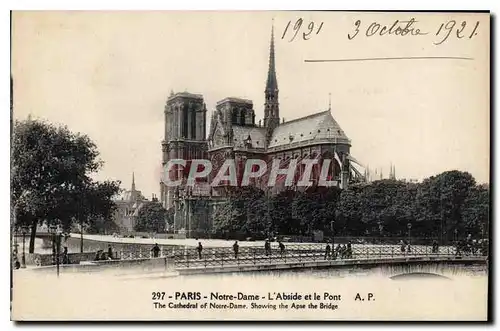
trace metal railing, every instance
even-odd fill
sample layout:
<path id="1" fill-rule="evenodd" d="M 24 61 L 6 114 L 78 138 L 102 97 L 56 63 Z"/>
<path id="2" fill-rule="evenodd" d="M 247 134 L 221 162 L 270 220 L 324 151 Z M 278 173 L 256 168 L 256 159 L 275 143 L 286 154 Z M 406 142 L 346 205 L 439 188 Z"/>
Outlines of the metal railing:
<path id="1" fill-rule="evenodd" d="M 232 247 L 218 248 L 203 248 L 201 252 L 196 248 L 190 248 L 180 247 L 176 248 L 168 247 L 161 247 L 158 257 L 168 256 L 174 259 L 177 268 L 201 267 L 222 267 L 230 265 L 268 265 L 282 263 L 304 262 L 334 260 L 392 259 L 406 257 L 447 257 L 478 256 L 485 255 L 480 249 L 465 253 L 458 252 L 454 246 L 444 246 L 435 251 L 432 246 L 425 246 L 421 245 L 408 247 L 403 251 L 400 245 L 353 245 L 350 250 L 339 251 L 334 249 L 328 253 L 325 244 L 287 244 L 282 252 L 279 247 L 273 246 L 269 251 L 260 246 L 246 247 L 239 247 L 237 255 Z M 116 253 L 116 259 L 145 259 L 155 257 L 151 250 L 137 250 L 135 251 L 121 251 Z"/>

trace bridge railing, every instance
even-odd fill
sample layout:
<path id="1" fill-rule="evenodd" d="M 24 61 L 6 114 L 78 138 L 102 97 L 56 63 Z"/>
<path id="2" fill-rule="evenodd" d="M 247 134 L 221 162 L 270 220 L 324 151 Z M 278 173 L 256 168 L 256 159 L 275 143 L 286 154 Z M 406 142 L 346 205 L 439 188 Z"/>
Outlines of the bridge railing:
<path id="1" fill-rule="evenodd" d="M 326 244 L 286 244 L 283 251 L 274 244 L 269 251 L 260 246 L 244 247 L 239 247 L 237 253 L 232 247 L 218 248 L 204 248 L 200 251 L 196 248 L 187 248 L 183 247 L 175 248 L 162 246 L 158 256 L 169 256 L 173 258 L 177 267 L 201 267 L 235 265 L 264 264 L 329 260 L 361 259 L 389 259 L 420 256 L 425 257 L 432 256 L 437 257 L 462 255 L 464 253 L 457 252 L 456 248 L 452 246 L 439 247 L 437 251 L 431 246 L 418 245 L 414 246 L 405 246 L 404 251 L 400 245 L 353 245 L 350 250 L 339 251 L 335 248 L 328 253 L 326 249 Z M 149 250 L 121 251 L 116 253 L 116 258 L 123 259 L 141 259 L 153 257 L 153 252 Z M 485 255 L 479 250 L 468 252 L 469 255 Z"/>

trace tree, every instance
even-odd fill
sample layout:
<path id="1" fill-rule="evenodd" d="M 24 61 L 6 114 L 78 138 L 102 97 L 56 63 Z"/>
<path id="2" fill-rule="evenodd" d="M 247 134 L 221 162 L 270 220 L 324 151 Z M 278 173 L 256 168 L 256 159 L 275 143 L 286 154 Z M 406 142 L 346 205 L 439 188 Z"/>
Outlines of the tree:
<path id="1" fill-rule="evenodd" d="M 116 181 L 93 182 L 84 192 L 84 196 L 80 198 L 85 202 L 78 204 L 80 209 L 78 212 L 80 226 L 87 225 L 87 231 L 91 233 L 106 233 L 118 230 L 118 225 L 112 220 L 117 207 L 113 200 L 120 190 L 119 186 L 120 182 Z"/>
<path id="2" fill-rule="evenodd" d="M 73 133 L 64 126 L 58 126 L 42 121 L 29 119 L 24 121 L 16 121 L 14 125 L 11 156 L 11 200 L 16 226 L 30 226 L 30 233 L 29 252 L 33 253 L 37 225 L 44 223 L 48 225 L 61 225 L 66 229 L 70 229 L 70 224 L 77 219 L 82 209 L 76 202 L 86 195 L 86 191 L 94 184 L 91 175 L 102 167 L 103 162 L 98 158 L 99 154 L 96 145 L 88 136 L 77 133 Z M 108 203 L 100 213 L 105 213 L 105 208 L 111 208 Z"/>
<path id="3" fill-rule="evenodd" d="M 139 208 L 138 216 L 136 222 L 134 226 L 134 230 L 139 232 L 143 232 L 164 233 L 166 229 L 167 210 L 163 207 L 161 203 L 157 202 L 143 202 L 143 206 Z"/>
<path id="4" fill-rule="evenodd" d="M 478 185 L 470 190 L 462 206 L 463 227 L 465 231 L 475 236 L 483 238 L 487 237 L 489 233 L 490 203 L 490 190 L 489 185 Z"/>
<path id="5" fill-rule="evenodd" d="M 475 180 L 470 173 L 454 170 L 452 171 L 447 171 L 424 180 L 419 186 L 416 198 L 417 202 L 417 216 L 419 221 L 431 224 L 435 234 L 439 234 L 442 239 L 447 240 L 452 239 L 451 235 L 456 231 L 457 235 L 463 235 L 464 227 L 462 220 L 462 216 L 463 206 L 470 190 L 474 188 L 476 184 Z"/>
<path id="6" fill-rule="evenodd" d="M 252 186 L 247 187 L 231 188 L 228 190 L 229 198 L 224 202 L 217 205 L 213 217 L 214 230 L 221 233 L 232 234 L 238 232 L 242 232 L 251 235 L 265 231 L 264 219 L 265 213 L 265 199 L 263 191 Z"/>

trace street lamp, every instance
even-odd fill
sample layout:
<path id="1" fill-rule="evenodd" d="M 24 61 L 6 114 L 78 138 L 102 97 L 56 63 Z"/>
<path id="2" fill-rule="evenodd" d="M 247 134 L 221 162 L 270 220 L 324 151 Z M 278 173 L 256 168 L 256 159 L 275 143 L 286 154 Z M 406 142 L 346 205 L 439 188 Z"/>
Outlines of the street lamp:
<path id="1" fill-rule="evenodd" d="M 26 226 L 24 224 L 21 228 L 22 234 L 22 253 L 21 268 L 26 268 L 26 264 L 25 249 L 25 237 L 28 230 Z"/>
<path id="2" fill-rule="evenodd" d="M 61 237 L 63 232 L 59 225 L 51 224 L 50 224 L 48 228 L 49 233 L 53 234 L 52 235 L 52 241 L 53 261 L 56 265 L 57 275 L 59 278 L 59 259 L 60 251 Z"/>
<path id="3" fill-rule="evenodd" d="M 458 241 L 458 230 L 459 229 L 455 228 L 454 233 L 454 240 L 456 244 Z"/>
<path id="4" fill-rule="evenodd" d="M 62 230 L 58 224 L 56 231 L 56 260 L 57 276 L 59 277 L 60 252 L 61 240 L 63 231 Z"/>
<path id="5" fill-rule="evenodd" d="M 410 222 L 407 224 L 408 232 L 408 244 L 411 244 L 411 231 L 412 225 Z"/>
<path id="6" fill-rule="evenodd" d="M 332 248 L 332 252 L 334 248 L 334 225 L 335 221 L 333 220 L 332 219 L 330 223 L 331 229 L 331 234 Z"/>

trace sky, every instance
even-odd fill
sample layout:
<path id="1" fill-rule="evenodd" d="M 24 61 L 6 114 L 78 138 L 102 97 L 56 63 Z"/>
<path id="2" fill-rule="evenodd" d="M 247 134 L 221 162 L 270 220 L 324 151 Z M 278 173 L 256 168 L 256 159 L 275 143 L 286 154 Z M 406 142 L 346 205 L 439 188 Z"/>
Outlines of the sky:
<path id="1" fill-rule="evenodd" d="M 86 134 L 95 141 L 105 164 L 95 178 L 122 180 L 122 187 L 129 189 L 134 171 L 136 185 L 146 197 L 159 193 L 161 165 L 161 143 L 164 132 L 164 107 L 170 91 L 202 94 L 208 109 L 207 124 L 217 101 L 230 96 L 253 100 L 257 121 L 263 117 L 264 91 L 267 74 L 271 25 L 275 27 L 276 66 L 280 97 L 280 116 L 290 120 L 328 109 L 331 93 L 331 113 L 352 141 L 351 155 L 371 169 L 382 169 L 386 178 L 391 164 L 395 165 L 397 178 L 420 179 L 448 170 L 469 171 L 480 183 L 489 182 L 490 117 L 489 112 L 489 15 L 426 13 L 267 12 L 13 12 L 12 27 L 12 73 L 14 80 L 14 118 L 25 119 L 28 115 L 66 126 L 73 131 Z M 412 25 L 426 35 L 367 34 L 367 28 L 374 22 L 390 28 L 396 20 L 405 21 L 413 17 L 417 21 Z M 304 60 L 376 58 L 374 57 L 465 57 L 469 59 L 428 59 L 320 62 L 311 63 Z M 298 18 L 304 20 L 295 39 L 291 41 Z M 444 42 L 440 43 L 452 26 L 451 19 L 457 22 Z M 348 36 L 355 33 L 358 19 L 360 32 L 351 40 Z M 302 33 L 313 29 L 305 41 Z M 289 22 L 287 33 L 282 37 Z"/>

